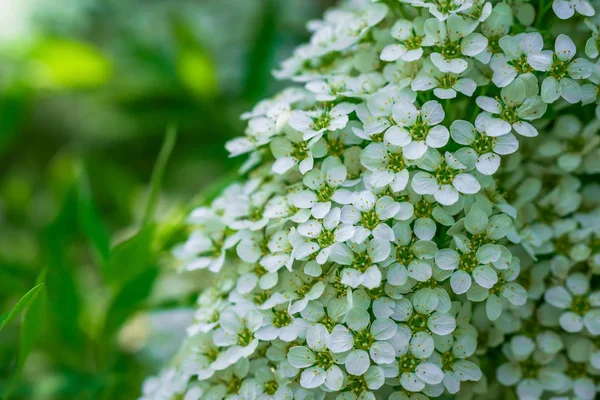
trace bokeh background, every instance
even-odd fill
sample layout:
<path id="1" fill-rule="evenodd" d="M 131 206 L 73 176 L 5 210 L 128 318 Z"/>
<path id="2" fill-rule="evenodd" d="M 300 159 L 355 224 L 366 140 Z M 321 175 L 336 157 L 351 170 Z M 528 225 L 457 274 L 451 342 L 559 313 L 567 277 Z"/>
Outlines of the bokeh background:
<path id="1" fill-rule="evenodd" d="M 242 133 L 244 128 L 238 115 L 285 84 L 271 78 L 270 71 L 300 43 L 307 40 L 306 21 L 319 16 L 333 1 L 323 0 L 0 0 L 0 399 L 136 399 L 142 380 L 171 358 L 185 332 L 202 276 L 180 276 L 168 256 L 169 248 L 185 234 L 182 222 L 191 206 L 207 201 L 232 178 L 239 161 L 229 159 L 223 147 L 225 141 Z M 150 194 L 154 167 L 169 125 L 177 125 L 178 137 L 165 171 L 156 210 L 151 210 L 152 218 L 144 218 Z M 18 311 L 9 317 L 10 311 L 28 291 L 42 282 Z"/>

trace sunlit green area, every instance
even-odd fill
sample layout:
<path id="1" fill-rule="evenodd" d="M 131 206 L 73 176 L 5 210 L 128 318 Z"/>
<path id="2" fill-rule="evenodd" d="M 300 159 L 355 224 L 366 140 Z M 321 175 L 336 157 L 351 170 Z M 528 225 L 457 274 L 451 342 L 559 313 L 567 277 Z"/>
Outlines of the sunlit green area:
<path id="1" fill-rule="evenodd" d="M 136 399 L 142 381 L 174 353 L 185 333 L 197 289 L 207 281 L 202 275 L 181 277 L 168 256 L 169 248 L 185 234 L 181 224 L 191 206 L 208 201 L 230 178 L 238 163 L 228 158 L 222 144 L 244 130 L 239 114 L 280 87 L 269 73 L 297 44 L 306 40 L 305 22 L 320 15 L 332 1 L 304 0 L 0 0 L 0 399 Z"/>

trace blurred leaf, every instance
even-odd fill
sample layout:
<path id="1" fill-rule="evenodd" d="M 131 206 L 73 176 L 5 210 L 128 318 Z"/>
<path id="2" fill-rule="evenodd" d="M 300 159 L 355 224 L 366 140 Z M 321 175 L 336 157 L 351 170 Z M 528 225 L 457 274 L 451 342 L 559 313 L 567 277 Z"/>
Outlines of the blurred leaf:
<path id="1" fill-rule="evenodd" d="M 40 283 L 34 287 L 23 296 L 17 303 L 12 310 L 5 314 L 0 317 L 0 330 L 1 330 L 18 315 L 24 310 L 27 306 L 37 295 L 40 290 L 41 290 L 44 283 Z"/>
<path id="2" fill-rule="evenodd" d="M 124 285 L 110 305 L 105 324 L 104 335 L 108 336 L 116 331 L 119 327 L 130 315 L 141 307 L 150 294 L 155 280 L 158 275 L 159 270 L 155 265 L 146 269 L 133 279 Z"/>
<path id="3" fill-rule="evenodd" d="M 275 4 L 272 0 L 264 0 L 263 2 L 261 26 L 250 50 L 248 64 L 246 70 L 244 93 L 244 97 L 249 100 L 255 101 L 265 96 L 267 84 L 270 80 L 270 72 L 274 62 L 275 54 L 275 45 L 277 29 L 276 24 L 278 20 L 278 10 Z"/>
<path id="4" fill-rule="evenodd" d="M 110 238 L 96 210 L 92 197 L 88 179 L 86 174 L 82 173 L 79 180 L 78 189 L 78 217 L 79 223 L 83 231 L 90 239 L 101 260 L 102 265 L 109 261 L 110 253 Z"/>
<path id="5" fill-rule="evenodd" d="M 104 270 L 104 275 L 108 282 L 118 285 L 129 281 L 153 263 L 153 254 L 151 248 L 152 239 L 153 239 L 154 226 L 149 225 L 142 228 L 137 234 L 114 247 L 109 260 Z"/>
<path id="6" fill-rule="evenodd" d="M 217 92 L 217 78 L 214 64 L 210 57 L 199 50 L 185 49 L 180 52 L 177 62 L 177 69 L 178 75 L 185 86 L 197 95 L 204 98 L 215 96 Z"/>
<path id="7" fill-rule="evenodd" d="M 25 112 L 29 106 L 29 98 L 19 91 L 11 92 L 3 93 L 0 99 L 0 152 L 5 150 L 5 149 L 11 141 L 18 133 L 19 126 L 25 116 Z"/>
<path id="8" fill-rule="evenodd" d="M 35 62 L 34 81 L 43 88 L 91 88 L 99 86 L 107 82 L 111 74 L 111 64 L 97 48 L 91 44 L 74 40 L 46 39 L 38 44 L 33 51 L 32 58 Z"/>
<path id="9" fill-rule="evenodd" d="M 167 164 L 176 142 L 177 136 L 177 128 L 173 125 L 167 126 L 167 131 L 157 159 L 152 172 L 150 187 L 150 192 L 143 219 L 143 225 L 145 226 L 149 224 L 154 216 L 155 211 L 160 193 L 160 189 Z"/>

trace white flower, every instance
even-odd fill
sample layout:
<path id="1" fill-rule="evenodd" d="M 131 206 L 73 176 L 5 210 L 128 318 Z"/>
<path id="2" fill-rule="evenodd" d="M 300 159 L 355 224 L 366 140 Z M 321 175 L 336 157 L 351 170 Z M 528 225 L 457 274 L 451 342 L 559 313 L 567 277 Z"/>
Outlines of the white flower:
<path id="1" fill-rule="evenodd" d="M 477 129 L 469 122 L 461 120 L 454 121 L 450 127 L 450 134 L 453 140 L 460 144 L 469 146 L 470 147 L 458 150 L 455 154 L 457 158 L 467 166 L 474 166 L 481 173 L 485 175 L 492 175 L 497 171 L 500 165 L 501 155 L 506 155 L 514 153 L 518 148 L 519 144 L 515 136 L 511 133 L 496 137 L 488 136 L 485 132 L 485 123 L 479 119 L 479 123 Z"/>
<path id="2" fill-rule="evenodd" d="M 580 273 L 573 273 L 567 278 L 565 286 L 555 286 L 548 289 L 543 298 L 551 305 L 565 311 L 561 314 L 559 322 L 561 326 L 565 331 L 573 333 L 581 331 L 584 327 L 593 335 L 600 335 L 600 292 L 597 291 L 589 293 L 590 285 L 589 278 Z"/>
<path id="3" fill-rule="evenodd" d="M 473 79 L 465 77 L 461 74 L 445 73 L 441 72 L 429 62 L 426 62 L 419 73 L 412 82 L 411 87 L 415 92 L 433 90 L 434 95 L 440 99 L 451 99 L 456 97 L 458 92 L 470 97 L 472 96 L 477 86 Z"/>
<path id="4" fill-rule="evenodd" d="M 330 109 L 327 107 L 311 111 L 306 111 L 296 110 L 292 111 L 287 122 L 290 126 L 303 134 L 303 140 L 307 141 L 319 136 L 326 131 L 334 131 L 344 128 L 348 122 L 348 114 L 354 110 L 354 106 L 350 103 L 339 103 Z"/>
<path id="5" fill-rule="evenodd" d="M 447 152 L 444 158 L 435 150 L 430 149 L 418 163 L 420 167 L 429 172 L 420 171 L 415 174 L 411 182 L 411 186 L 416 193 L 433 195 L 436 200 L 443 205 L 451 205 L 456 203 L 459 198 L 459 193 L 472 194 L 477 193 L 480 188 L 480 184 L 474 176 L 465 172 L 466 166 L 458 161 L 453 155 Z"/>
<path id="6" fill-rule="evenodd" d="M 384 48 L 381 54 L 380 58 L 385 61 L 393 61 L 400 59 L 406 62 L 410 62 L 415 61 L 421 58 L 423 54 L 423 47 L 431 46 L 433 43 L 426 37 L 424 29 L 425 18 L 418 17 L 411 21 L 402 19 L 395 22 L 391 30 L 391 35 L 398 43 L 389 45 Z"/>
<path id="7" fill-rule="evenodd" d="M 576 48 L 573 42 L 567 35 L 561 34 L 556 39 L 554 53 L 547 51 L 528 54 L 528 61 L 533 68 L 539 71 L 547 71 L 549 75 L 544 80 L 541 87 L 541 96 L 543 101 L 547 103 L 551 103 L 562 97 L 570 103 L 578 103 L 581 99 L 581 89 L 579 83 L 574 80 L 590 77 L 591 73 L 591 64 L 586 59 L 580 58 L 573 60 L 576 52 Z"/>
<path id="8" fill-rule="evenodd" d="M 492 80 L 497 87 L 505 87 L 515 80 L 516 76 L 530 75 L 534 71 L 533 67 L 529 64 L 529 55 L 541 52 L 543 48 L 543 39 L 540 33 L 537 32 L 521 33 L 514 36 L 503 36 L 498 40 L 498 44 L 505 54 L 498 55 L 491 60 L 490 66 L 494 72 Z"/>
<path id="9" fill-rule="evenodd" d="M 390 245 L 388 241 L 375 238 L 365 243 L 357 243 L 351 242 L 347 245 L 339 243 L 333 246 L 330 255 L 330 260 L 345 267 L 341 271 L 341 283 L 348 286 L 355 288 L 361 285 L 371 289 L 378 287 L 381 283 L 382 275 L 377 263 L 384 261 L 389 256 L 390 250 Z"/>
<path id="10" fill-rule="evenodd" d="M 455 14 L 451 14 L 448 18 L 445 23 L 437 19 L 428 19 L 425 23 L 425 30 L 428 40 L 433 42 L 440 49 L 430 54 L 430 58 L 432 63 L 442 72 L 449 72 L 459 74 L 467 69 L 468 63 L 463 57 L 473 57 L 479 54 L 487 47 L 488 43 L 487 38 L 479 33 L 472 33 L 477 24 L 468 23 L 465 19 Z"/>
<path id="11" fill-rule="evenodd" d="M 487 125 L 486 132 L 489 136 L 501 136 L 507 134 L 513 129 L 522 136 L 529 137 L 533 137 L 538 135 L 538 131 L 529 121 L 538 119 L 546 113 L 547 106 L 537 94 L 537 82 L 533 93 L 530 86 L 520 79 L 516 79 L 510 84 L 502 89 L 500 98 L 493 98 L 485 96 L 480 96 L 476 99 L 477 105 L 489 114 L 490 118 L 482 122 Z"/>
<path id="12" fill-rule="evenodd" d="M 301 386 L 310 389 L 325 385 L 329 390 L 336 391 L 341 389 L 342 387 L 345 374 L 337 364 L 341 363 L 343 359 L 329 351 L 328 344 L 331 342 L 330 335 L 326 328 L 320 324 L 316 324 L 309 329 L 306 336 L 306 342 L 307 346 L 296 346 L 291 348 L 288 353 L 287 358 L 291 365 L 302 370 L 300 381 Z"/>
<path id="13" fill-rule="evenodd" d="M 278 174 L 283 174 L 296 165 L 298 165 L 301 173 L 304 174 L 309 171 L 314 167 L 314 157 L 319 158 L 324 157 L 327 153 L 326 143 L 317 136 L 307 142 L 302 137 L 302 133 L 290 133 L 285 136 L 279 136 L 274 138 L 270 144 L 271 151 L 276 159 L 272 166 L 272 171 Z"/>
<path id="14" fill-rule="evenodd" d="M 439 125 L 445 117 L 444 111 L 440 103 L 434 100 L 426 102 L 419 111 L 412 103 L 404 101 L 400 101 L 395 104 L 392 111 L 392 116 L 394 121 L 397 125 L 390 127 L 386 132 L 384 136 L 387 143 L 396 146 L 401 146 L 405 157 L 409 160 L 416 160 L 420 158 L 424 155 L 428 148 L 439 148 L 444 146 L 448 142 L 449 136 L 448 130 L 444 125 Z"/>
<path id="15" fill-rule="evenodd" d="M 241 358 L 250 356 L 255 350 L 258 345 L 258 340 L 254 335 L 261 326 L 263 322 L 263 315 L 258 311 L 245 307 L 236 309 L 229 309 L 221 313 L 219 320 L 220 327 L 214 331 L 213 340 L 215 344 L 220 347 L 227 347 L 227 351 L 224 353 L 225 361 L 230 365 L 235 363 Z"/>
<path id="16" fill-rule="evenodd" d="M 357 243 L 361 243 L 368 239 L 371 235 L 375 238 L 387 241 L 393 241 L 394 237 L 391 228 L 386 223 L 386 221 L 393 218 L 401 209 L 400 204 L 396 202 L 389 196 L 385 196 L 378 198 L 374 193 L 369 190 L 364 190 L 359 192 L 355 192 L 353 198 L 352 205 L 347 205 L 343 207 L 341 217 L 342 223 L 355 225 L 355 234 L 352 240 Z"/>
<path id="17" fill-rule="evenodd" d="M 555 13 L 559 18 L 564 20 L 572 17 L 576 11 L 580 14 L 586 16 L 593 16 L 595 12 L 594 8 L 588 0 L 554 0 L 552 6 Z"/>
<path id="18" fill-rule="evenodd" d="M 382 143 L 371 143 L 366 148 L 361 151 L 360 160 L 363 166 L 372 172 L 368 179 L 370 184 L 377 188 L 383 187 L 389 184 L 394 192 L 400 192 L 407 186 L 409 178 L 409 173 L 408 169 L 409 161 L 405 159 L 400 147 L 394 146 L 387 146 Z"/>

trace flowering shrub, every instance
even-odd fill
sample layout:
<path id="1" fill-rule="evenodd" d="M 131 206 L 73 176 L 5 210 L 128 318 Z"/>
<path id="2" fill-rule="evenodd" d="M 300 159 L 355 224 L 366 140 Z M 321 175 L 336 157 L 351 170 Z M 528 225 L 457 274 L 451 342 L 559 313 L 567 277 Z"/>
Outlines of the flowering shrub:
<path id="1" fill-rule="evenodd" d="M 206 269 L 218 274 L 213 285 L 200 295 L 194 323 L 189 329 L 189 337 L 172 366 L 145 383 L 143 399 L 426 399 L 454 393 L 464 398 L 506 398 L 508 391 L 525 400 L 549 397 L 595 399 L 600 379 L 600 206 L 599 94 L 600 66 L 591 61 L 599 56 L 600 39 L 592 5 L 587 0 L 497 1 L 473 0 L 349 1 L 308 25 L 313 34 L 309 43 L 297 49 L 274 75 L 297 83 L 242 116 L 249 121 L 245 135 L 226 144 L 232 156 L 249 155 L 241 171 L 245 178 L 227 188 L 210 206 L 198 208 L 190 215 L 191 235 L 174 253 L 186 270 Z"/>

